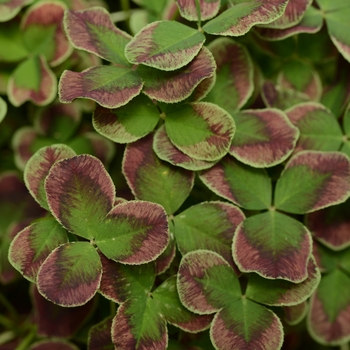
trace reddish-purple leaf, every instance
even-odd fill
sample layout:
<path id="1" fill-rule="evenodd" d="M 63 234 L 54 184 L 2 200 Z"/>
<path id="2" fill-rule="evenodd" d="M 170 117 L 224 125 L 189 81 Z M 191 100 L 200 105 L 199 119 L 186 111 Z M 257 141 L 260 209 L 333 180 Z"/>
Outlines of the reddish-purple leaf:
<path id="1" fill-rule="evenodd" d="M 35 222 L 18 233 L 11 243 L 9 250 L 9 260 L 14 267 L 28 280 L 35 283 L 38 271 L 42 264 L 52 251 L 59 246 L 68 242 L 68 237 L 66 232 L 53 217 L 45 218 Z"/>
<path id="2" fill-rule="evenodd" d="M 130 143 L 136 141 L 150 133 L 156 126 L 159 121 L 159 111 L 153 102 L 143 94 L 137 96 L 126 105 L 113 110 L 97 106 L 93 114 L 93 126 L 98 133 L 117 143 Z"/>
<path id="3" fill-rule="evenodd" d="M 284 319 L 287 324 L 292 326 L 296 325 L 302 321 L 305 317 L 308 311 L 308 303 L 304 301 L 304 302 L 301 303 L 296 305 L 283 307 L 284 315 Z"/>
<path id="4" fill-rule="evenodd" d="M 307 300 L 315 291 L 321 279 L 321 275 L 319 269 L 317 268 L 315 259 L 311 257 L 308 263 L 307 270 L 308 276 L 306 280 L 300 283 L 294 283 L 283 280 L 274 280 L 263 278 L 256 274 L 250 274 L 248 277 L 248 284 L 245 295 L 250 299 L 265 305 L 276 306 L 288 306 L 297 305 Z"/>
<path id="5" fill-rule="evenodd" d="M 200 249 L 206 249 L 216 252 L 226 259 L 234 269 L 235 267 L 232 257 L 231 248 L 233 235 L 237 227 L 245 218 L 243 212 L 238 208 L 231 204 L 217 201 L 211 202 L 203 202 L 193 206 L 175 216 L 174 223 L 174 232 L 178 248 L 182 255 Z M 202 217 L 201 221 L 196 219 Z"/>
<path id="6" fill-rule="evenodd" d="M 176 246 L 174 236 L 172 232 L 170 232 L 170 237 L 169 242 L 166 249 L 165 250 L 155 261 L 156 269 L 156 274 L 158 275 L 164 273 L 170 266 L 175 257 L 176 253 Z"/>
<path id="7" fill-rule="evenodd" d="M 35 322 L 38 327 L 38 335 L 45 337 L 54 337 L 67 338 L 72 336 L 78 330 L 91 314 L 95 306 L 94 299 L 82 306 L 71 308 L 63 307 L 56 305 L 42 297 L 35 286 L 33 284 L 32 293 L 32 298 L 35 308 L 34 307 L 35 316 Z"/>
<path id="8" fill-rule="evenodd" d="M 33 54 L 41 54 L 45 56 L 50 66 L 56 66 L 61 63 L 72 53 L 73 49 L 68 40 L 64 32 L 62 20 L 66 6 L 63 2 L 53 1 L 42 1 L 36 3 L 30 7 L 22 19 L 21 24 L 21 29 L 23 32 L 24 41 L 29 51 Z"/>
<path id="9" fill-rule="evenodd" d="M 155 203 L 139 201 L 132 201 L 125 203 L 119 204 L 109 212 L 94 233 L 96 244 L 104 255 L 108 258 L 126 264 L 136 265 L 146 263 L 155 260 L 166 248 L 169 241 L 169 235 L 167 217 L 166 213 L 160 205 Z"/>
<path id="10" fill-rule="evenodd" d="M 266 209 L 270 207 L 272 191 L 271 181 L 266 171 L 267 170 L 254 168 L 241 163 L 230 156 L 226 156 L 218 163 L 208 170 L 202 171 L 199 176 L 203 183 L 216 194 L 227 199 L 235 204 L 243 207 L 247 209 L 256 210 Z"/>
<path id="11" fill-rule="evenodd" d="M 191 62 L 199 52 L 206 38 L 203 33 L 176 21 L 171 21 L 163 20 L 154 22 L 146 26 L 126 45 L 125 54 L 130 63 L 137 64 L 142 64 L 162 70 L 169 71 L 175 70 L 180 68 Z M 172 33 L 171 37 L 166 33 Z"/>
<path id="12" fill-rule="evenodd" d="M 293 151 L 300 132 L 289 120 L 285 113 L 277 109 L 268 109 L 252 110 L 254 109 L 238 112 L 233 115 L 236 125 L 236 133 L 230 148 L 229 153 L 242 162 L 254 167 L 270 167 L 280 163 L 287 159 Z"/>
<path id="13" fill-rule="evenodd" d="M 212 76 L 201 81 L 194 90 L 191 95 L 188 99 L 189 102 L 193 102 L 200 101 L 205 98 L 214 85 L 216 80 L 216 73 L 214 72 Z"/>
<path id="14" fill-rule="evenodd" d="M 44 182 L 52 166 L 59 160 L 72 157 L 76 155 L 72 149 L 65 145 L 61 144 L 56 144 L 58 145 L 54 145 L 42 148 L 33 155 L 29 160 L 26 165 L 24 172 L 24 180 L 27 187 L 29 191 L 35 200 L 44 208 L 48 210 L 49 208 L 47 203 L 45 190 L 44 186 Z"/>
<path id="15" fill-rule="evenodd" d="M 115 197 L 115 187 L 109 175 L 100 161 L 96 158 L 89 155 L 83 155 L 59 161 L 53 165 L 46 179 L 45 188 L 47 196 L 47 200 L 51 211 L 58 221 L 68 230 L 85 238 L 90 239 L 95 238 L 98 232 L 101 221 L 112 208 Z"/>
<path id="16" fill-rule="evenodd" d="M 161 125 L 157 130 L 154 136 L 153 147 L 155 152 L 159 158 L 168 162 L 172 164 L 183 168 L 189 170 L 195 171 L 207 169 L 211 167 L 215 164 L 215 161 L 211 162 L 207 161 L 194 159 L 177 149 L 170 140 L 166 133 L 165 126 Z"/>
<path id="17" fill-rule="evenodd" d="M 235 2 L 235 4 L 215 18 L 211 20 L 202 27 L 204 31 L 209 34 L 229 36 L 242 36 L 250 30 L 252 26 L 259 24 L 265 24 L 270 23 L 281 16 L 283 14 L 288 3 L 288 0 L 273 0 L 267 1 L 253 0 L 249 1 L 245 0 L 240 0 Z"/>
<path id="18" fill-rule="evenodd" d="M 313 236 L 318 240 L 331 249 L 338 251 L 348 247 L 350 244 L 350 200 L 347 201 L 338 205 L 316 211 L 307 215 L 306 216 L 306 224 Z"/>
<path id="19" fill-rule="evenodd" d="M 349 159 L 344 153 L 336 152 L 302 151 L 292 157 L 285 167 L 276 185 L 275 198 L 275 207 L 281 210 L 293 213 L 306 213 L 344 202 L 349 197 L 350 191 L 350 163 Z M 298 188 L 294 187 L 297 180 Z"/>
<path id="20" fill-rule="evenodd" d="M 46 105 L 53 101 L 57 92 L 57 79 L 55 75 L 50 69 L 44 56 L 34 56 L 19 64 L 10 77 L 8 84 L 7 91 L 10 102 L 17 107 L 27 101 L 31 101 L 35 104 L 41 106 Z"/>
<path id="21" fill-rule="evenodd" d="M 113 63 L 128 66 L 131 64 L 126 60 L 124 53 L 124 49 L 126 45 L 132 38 L 129 34 L 115 27 L 107 10 L 101 7 L 94 7 L 89 9 L 80 11 L 66 11 L 64 19 L 64 24 L 67 35 L 70 41 L 74 47 L 97 55 L 102 58 Z"/>
<path id="22" fill-rule="evenodd" d="M 138 95 L 142 91 L 143 82 L 139 75 L 131 69 L 120 66 L 96 66 L 87 69 L 80 73 L 67 70 L 63 72 L 60 79 L 59 86 L 59 97 L 61 103 L 69 103 L 78 98 L 86 98 L 94 101 L 106 108 L 117 108 L 126 104 L 133 98 Z"/>
<path id="23" fill-rule="evenodd" d="M 195 58 L 183 68 L 168 72 L 161 72 L 157 69 L 143 66 L 138 67 L 137 72 L 140 74 L 144 81 L 144 87 L 143 92 L 149 97 L 158 101 L 169 103 L 173 103 L 181 101 L 189 97 L 194 90 L 203 80 L 211 77 L 214 75 L 216 67 L 215 61 L 210 51 L 205 47 L 203 47 Z"/>
<path id="24" fill-rule="evenodd" d="M 98 254 L 93 246 L 87 242 L 72 242 L 60 246 L 51 253 L 40 268 L 37 277 L 37 285 L 39 293 L 50 301 L 58 305 L 65 307 L 71 307 L 80 306 L 85 304 L 92 299 L 99 287 L 102 275 L 102 265 Z"/>
<path id="25" fill-rule="evenodd" d="M 287 110 L 286 113 L 290 120 L 300 131 L 300 136 L 294 152 L 305 150 L 336 151 L 342 146 L 343 134 L 340 126 L 337 120 L 330 110 L 321 104 L 313 102 L 308 102 L 296 105 Z"/>
<path id="26" fill-rule="evenodd" d="M 117 313 L 113 320 L 111 329 L 113 342 L 116 349 L 125 350 L 135 349 L 140 350 L 152 349 L 159 350 L 164 350 L 167 348 L 168 338 L 166 323 L 165 319 L 161 316 L 156 303 L 152 298 L 144 298 L 143 296 L 135 300 L 130 299 L 118 307 Z"/>
<path id="27" fill-rule="evenodd" d="M 165 119 L 165 126 L 168 137 L 174 145 L 184 153 L 196 159 L 208 161 L 215 161 L 221 159 L 227 152 L 229 148 L 235 132 L 235 124 L 231 116 L 222 108 L 214 104 L 206 102 L 196 102 L 194 103 L 188 103 L 180 105 L 168 112 Z"/>
<path id="28" fill-rule="evenodd" d="M 181 169 L 164 162 L 157 157 L 152 148 L 153 142 L 153 135 L 147 135 L 147 136 L 127 146 L 124 154 L 123 165 L 123 173 L 131 190 L 137 199 L 150 201 L 162 205 L 169 215 L 173 214 L 182 204 L 190 194 L 194 183 L 194 173 L 187 170 Z"/>
<path id="29" fill-rule="evenodd" d="M 242 108 L 252 94 L 254 89 L 253 74 L 253 64 L 247 50 L 241 45 L 228 38 L 221 38 L 213 41 L 208 46 L 214 57 L 217 65 L 216 78 L 214 86 L 204 100 L 217 104 L 232 114 L 239 109 Z"/>
<path id="30" fill-rule="evenodd" d="M 282 279 L 296 283 L 300 283 L 306 279 L 308 275 L 307 266 L 312 250 L 312 238 L 307 228 L 298 221 L 288 216 L 275 211 L 271 211 L 249 217 L 239 225 L 234 235 L 232 247 L 233 258 L 240 271 L 245 272 L 255 272 L 267 279 Z"/>
<path id="31" fill-rule="evenodd" d="M 79 349 L 76 345 L 61 339 L 54 339 L 50 340 L 43 340 L 36 342 L 30 346 L 29 350 L 48 350 L 46 349 L 55 350 L 77 350 Z"/>
<path id="32" fill-rule="evenodd" d="M 269 40 L 273 41 L 278 40 L 282 40 L 288 38 L 297 34 L 304 33 L 313 34 L 319 32 L 323 25 L 323 19 L 322 14 L 320 10 L 310 6 L 307 10 L 304 16 L 301 21 L 297 24 L 291 27 L 284 29 L 262 28 L 256 28 L 256 31 L 259 36 L 265 40 Z"/>
<path id="33" fill-rule="evenodd" d="M 267 24 L 261 25 L 262 27 L 282 29 L 289 28 L 299 23 L 302 19 L 307 10 L 313 1 L 314 0 L 289 0 L 289 1 L 282 16 L 272 22 Z"/>
<path id="34" fill-rule="evenodd" d="M 114 350 L 114 346 L 112 342 L 111 333 L 112 321 L 112 317 L 107 317 L 107 318 L 91 327 L 89 331 L 88 340 L 88 350 L 95 350 L 99 349 L 108 350 Z"/>
<path id="35" fill-rule="evenodd" d="M 8 21 L 17 15 L 21 9 L 23 7 L 33 2 L 33 0 L 5 0 L 1 2 L 0 7 L 0 22 L 4 22 Z"/>
<path id="36" fill-rule="evenodd" d="M 198 18 L 197 5 L 196 0 L 176 0 L 177 5 L 181 16 L 186 19 L 190 21 L 196 21 L 201 20 L 203 21 L 208 20 L 216 16 L 220 8 L 220 0 L 198 0 L 198 4 L 200 11 L 200 18 Z"/>

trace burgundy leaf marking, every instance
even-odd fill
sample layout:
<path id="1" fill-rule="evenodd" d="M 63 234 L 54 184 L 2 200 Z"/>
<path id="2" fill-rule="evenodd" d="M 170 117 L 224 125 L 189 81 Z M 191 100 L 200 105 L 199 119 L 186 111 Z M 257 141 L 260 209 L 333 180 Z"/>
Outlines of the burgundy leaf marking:
<path id="1" fill-rule="evenodd" d="M 15 154 L 15 163 L 19 169 L 24 170 L 27 162 L 33 156 L 32 145 L 37 138 L 37 134 L 34 128 L 28 126 L 24 127 L 18 129 L 15 133 L 13 137 L 12 143 Z"/>
<path id="2" fill-rule="evenodd" d="M 203 47 L 195 58 L 183 68 L 169 72 L 160 72 L 154 68 L 144 67 L 140 66 L 137 71 L 141 75 L 145 82 L 143 93 L 149 97 L 158 101 L 169 103 L 179 102 L 189 97 L 194 90 L 204 79 L 212 77 L 214 75 L 216 67 L 215 61 L 211 53 L 207 48 Z"/>
<path id="3" fill-rule="evenodd" d="M 181 15 L 183 17 L 190 21 L 197 21 L 198 17 L 196 5 L 196 0 L 176 0 L 177 5 Z M 220 8 L 220 0 L 209 0 L 211 1 L 203 0 L 199 0 L 200 11 L 201 15 L 201 20 L 204 21 L 215 17 L 218 12 Z"/>
<path id="4" fill-rule="evenodd" d="M 174 238 L 172 233 L 170 233 L 170 239 L 167 247 L 165 251 L 155 260 L 156 270 L 156 274 L 158 275 L 164 273 L 170 266 L 175 257 L 176 253 L 176 246 Z"/>
<path id="5" fill-rule="evenodd" d="M 88 342 L 88 349 L 101 349 L 106 350 L 110 349 L 110 350 L 114 349 L 114 346 L 112 342 L 111 333 L 112 321 L 112 317 L 108 317 L 99 323 L 90 328 Z"/>
<path id="6" fill-rule="evenodd" d="M 295 325 L 299 323 L 303 320 L 307 313 L 308 309 L 308 303 L 304 301 L 304 302 L 301 303 L 296 305 L 283 307 L 285 318 L 284 318 L 287 324 L 291 325 Z"/>
<path id="7" fill-rule="evenodd" d="M 31 100 L 35 104 L 39 106 L 46 105 L 53 101 L 56 95 L 57 91 L 57 79 L 54 73 L 50 69 L 44 56 L 39 56 L 41 57 L 33 58 L 38 60 L 40 80 L 40 85 L 37 90 L 32 90 L 16 85 L 16 82 L 13 76 L 10 77 L 8 84 L 8 91 L 9 99 L 12 104 L 17 107 L 21 105 L 26 101 Z"/>
<path id="8" fill-rule="evenodd" d="M 50 66 L 56 66 L 64 61 L 72 52 L 72 48 L 67 38 L 63 29 L 63 25 L 62 21 L 64 13 L 66 7 L 64 3 L 58 2 L 48 2 L 40 2 L 30 7 L 29 11 L 27 12 L 22 21 L 21 27 L 24 31 L 33 25 L 39 25 L 43 27 L 43 28 L 55 25 L 56 29 L 54 38 L 55 44 L 55 50 L 53 56 L 48 58 Z"/>

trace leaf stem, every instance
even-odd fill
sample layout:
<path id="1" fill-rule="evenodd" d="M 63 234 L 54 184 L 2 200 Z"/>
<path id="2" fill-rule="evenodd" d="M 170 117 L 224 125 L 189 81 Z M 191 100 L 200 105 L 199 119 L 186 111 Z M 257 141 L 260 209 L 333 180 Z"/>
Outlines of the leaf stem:
<path id="1" fill-rule="evenodd" d="M 34 338 L 35 338 L 36 334 L 36 330 L 34 327 L 21 342 L 15 349 L 16 350 L 25 350 L 29 348 L 29 346 Z"/>
<path id="2" fill-rule="evenodd" d="M 112 301 L 110 301 L 110 312 L 112 317 L 114 317 L 116 314 L 116 303 Z"/>
<path id="3" fill-rule="evenodd" d="M 201 25 L 201 12 L 199 0 L 195 0 L 197 13 L 198 19 L 198 30 L 202 31 L 200 30 L 202 30 Z"/>

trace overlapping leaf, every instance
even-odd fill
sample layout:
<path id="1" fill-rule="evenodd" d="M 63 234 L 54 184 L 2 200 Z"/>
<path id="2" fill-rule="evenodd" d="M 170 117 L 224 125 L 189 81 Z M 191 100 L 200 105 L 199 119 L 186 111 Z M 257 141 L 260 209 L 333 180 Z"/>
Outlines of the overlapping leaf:
<path id="1" fill-rule="evenodd" d="M 49 209 L 46 198 L 46 195 L 44 186 L 44 182 L 52 166 L 59 160 L 72 157 L 76 155 L 74 151 L 69 147 L 63 144 L 58 145 L 54 145 L 42 148 L 33 155 L 27 163 L 25 168 L 24 175 L 24 180 L 27 187 L 29 191 L 35 200 L 45 209 Z"/>
<path id="2" fill-rule="evenodd" d="M 154 22 L 146 26 L 126 45 L 125 54 L 129 62 L 136 64 L 142 64 L 162 70 L 169 71 L 181 68 L 193 60 L 193 59 L 199 52 L 205 40 L 204 34 L 192 28 L 175 21 L 167 21 L 163 20 Z M 172 33 L 171 37 L 166 33 Z"/>
<path id="3" fill-rule="evenodd" d="M 37 105 L 46 105 L 53 101 L 57 92 L 57 78 L 48 66 L 46 59 L 42 56 L 34 56 L 29 58 L 16 67 L 9 80 L 7 91 L 10 102 L 15 106 L 19 106 L 25 102 L 30 100 Z"/>
<path id="4" fill-rule="evenodd" d="M 233 239 L 232 250 L 233 258 L 239 269 L 243 272 L 255 272 L 264 277 L 270 279 L 284 279 L 295 283 L 299 283 L 305 280 L 308 275 L 307 266 L 312 250 L 312 239 L 310 234 L 306 227 L 296 220 L 278 212 L 270 210 L 270 211 L 247 218 L 237 229 Z"/>
<path id="5" fill-rule="evenodd" d="M 284 161 L 292 153 L 299 135 L 298 129 L 294 127 L 287 117 L 282 111 L 275 109 L 264 109 L 258 110 L 246 110 L 233 114 L 237 129 L 230 148 L 229 153 L 242 162 L 254 167 L 270 167 Z"/>
<path id="6" fill-rule="evenodd" d="M 302 214 L 320 209 L 336 204 L 344 202 L 349 196 L 350 190 L 350 164 L 349 159 L 344 153 L 336 152 L 302 151 L 291 158 L 287 164 L 278 181 L 276 186 L 275 197 L 275 208 L 292 213 L 298 213 Z M 297 182 L 299 187 L 294 186 Z"/>
<path id="7" fill-rule="evenodd" d="M 188 252 L 200 249 L 207 249 L 216 252 L 222 256 L 229 262 L 231 266 L 234 266 L 231 251 L 231 244 L 233 235 L 237 227 L 245 218 L 241 210 L 231 204 L 217 201 L 213 202 L 203 202 L 197 205 L 191 207 L 177 215 L 174 220 L 174 230 L 177 246 L 182 255 Z M 201 220 L 197 219 L 201 216 Z"/>
<path id="8" fill-rule="evenodd" d="M 157 124 L 159 120 L 159 112 L 150 99 L 142 95 L 136 97 L 126 105 L 112 110 L 97 106 L 93 114 L 93 126 L 97 132 L 115 142 L 120 143 L 128 143 L 133 142 L 143 137 L 151 132 Z"/>
<path id="9" fill-rule="evenodd" d="M 291 27 L 284 29 L 262 28 L 256 28 L 256 31 L 261 38 L 272 41 L 285 39 L 297 34 L 304 33 L 313 34 L 319 32 L 323 25 L 323 18 L 320 10 L 310 6 L 306 11 L 305 15 L 299 23 Z"/>
<path id="10" fill-rule="evenodd" d="M 220 8 L 220 0 L 198 0 L 199 12 L 198 14 L 196 2 L 195 0 L 176 0 L 177 5 L 181 16 L 190 21 L 196 21 L 200 20 L 204 21 L 213 18 L 218 12 Z"/>
<path id="11" fill-rule="evenodd" d="M 42 264 L 52 251 L 59 246 L 68 242 L 68 237 L 66 232 L 53 217 L 49 217 L 35 222 L 17 234 L 13 241 L 11 243 L 9 250 L 9 260 L 13 267 L 14 267 L 28 280 L 35 283 L 38 271 Z"/>
<path id="12" fill-rule="evenodd" d="M 253 168 L 241 163 L 230 156 L 226 156 L 218 163 L 208 170 L 203 171 L 199 173 L 199 177 L 207 187 L 211 189 L 215 193 L 220 196 L 227 199 L 235 204 L 243 207 L 247 209 L 257 210 L 266 209 L 271 205 L 271 196 L 272 190 L 271 181 L 264 169 Z"/>
<path id="13" fill-rule="evenodd" d="M 284 319 L 287 324 L 293 326 L 298 324 L 304 319 L 307 314 L 308 310 L 308 304 L 307 302 L 303 302 L 301 303 L 296 305 L 283 307 L 284 315 Z"/>
<path id="14" fill-rule="evenodd" d="M 94 7 L 89 9 L 80 11 L 65 11 L 64 24 L 67 35 L 70 41 L 75 47 L 97 55 L 102 58 L 113 63 L 125 66 L 129 66 L 131 64 L 125 59 L 124 50 L 126 45 L 131 40 L 131 36 L 125 32 L 115 27 L 107 10 L 101 7 Z"/>
<path id="15" fill-rule="evenodd" d="M 98 349 L 109 350 L 114 350 L 114 346 L 112 342 L 111 335 L 112 317 L 107 317 L 107 318 L 91 327 L 89 332 L 88 339 L 88 350 Z"/>
<path id="16" fill-rule="evenodd" d="M 194 180 L 194 173 L 171 165 L 162 161 L 157 157 L 152 148 L 153 142 L 153 135 L 148 135 L 142 139 L 127 146 L 124 156 L 123 163 L 123 173 L 133 193 L 137 199 L 151 201 L 162 205 L 168 214 L 173 214 L 179 208 L 189 195 L 193 186 Z"/>
<path id="17" fill-rule="evenodd" d="M 172 71 L 160 71 L 157 69 L 140 65 L 138 66 L 137 71 L 144 80 L 144 86 L 143 93 L 152 99 L 163 102 L 170 103 L 180 102 L 190 96 L 194 90 L 203 80 L 211 77 L 214 75 L 216 66 L 215 61 L 210 51 L 206 47 L 202 47 L 197 56 L 192 61 L 182 68 Z"/>
<path id="18" fill-rule="evenodd" d="M 338 122 L 333 114 L 325 107 L 318 103 L 309 102 L 305 103 L 299 104 L 285 111 L 291 121 L 300 131 L 300 136 L 295 149 L 296 152 L 303 150 L 337 151 L 342 143 L 343 135 Z"/>
<path id="19" fill-rule="evenodd" d="M 37 275 L 37 285 L 39 293 L 50 301 L 61 306 L 66 306 L 70 307 L 83 305 L 91 299 L 95 294 L 100 284 L 102 273 L 102 265 L 98 254 L 93 246 L 87 242 L 72 242 L 60 246 L 54 250 L 47 258 L 41 266 Z"/>
<path id="20" fill-rule="evenodd" d="M 266 1 L 262 2 L 257 0 L 245 1 L 240 0 L 238 1 L 234 1 L 234 6 L 232 6 L 215 18 L 211 20 L 202 27 L 204 31 L 209 34 L 229 36 L 241 36 L 248 32 L 252 26 L 259 24 L 265 24 L 270 23 L 278 18 L 283 14 L 288 3 L 288 0 L 274 0 L 267 2 Z"/>
<path id="21" fill-rule="evenodd" d="M 55 1 L 41 1 L 30 7 L 21 21 L 21 29 L 23 32 L 23 39 L 26 46 L 31 55 L 43 55 L 51 66 L 56 66 L 63 62 L 72 52 L 72 48 L 64 32 L 62 21 L 66 6 L 63 2 Z"/>
<path id="22" fill-rule="evenodd" d="M 87 69 L 80 73 L 67 70 L 63 72 L 60 79 L 59 86 L 59 92 L 60 102 L 65 103 L 69 103 L 78 98 L 87 98 L 97 102 L 102 106 L 108 108 L 117 108 L 126 104 L 141 92 L 143 81 L 137 73 L 129 68 L 118 66 L 96 66 Z"/>
<path id="23" fill-rule="evenodd" d="M 185 254 L 180 264 L 177 282 L 180 300 L 188 309 L 199 314 L 210 314 L 217 312 L 211 324 L 210 335 L 214 347 L 221 350 L 249 348 L 274 349 L 280 349 L 283 341 L 283 334 L 282 325 L 279 319 L 273 312 L 243 296 L 237 276 L 227 262 L 219 254 L 206 250 L 199 250 Z"/>
<path id="24" fill-rule="evenodd" d="M 195 159 L 182 152 L 177 148 L 176 148 L 167 135 L 164 124 L 159 127 L 154 135 L 153 149 L 159 158 L 168 162 L 172 164 L 183 168 L 189 170 L 196 171 L 206 169 L 212 167 L 215 163 L 215 161 L 207 161 Z"/>
<path id="25" fill-rule="evenodd" d="M 5 0 L 1 2 L 0 7 L 0 22 L 4 22 L 8 21 L 17 15 L 21 9 L 23 7 L 33 2 L 33 0 Z"/>
<path id="26" fill-rule="evenodd" d="M 182 152 L 196 159 L 208 161 L 214 161 L 223 157 L 227 152 L 231 143 L 235 130 L 235 125 L 231 116 L 223 109 L 211 103 L 205 102 L 198 102 L 196 103 L 190 103 L 181 105 L 167 113 L 165 120 L 165 126 L 167 134 L 172 143 Z"/>
<path id="27" fill-rule="evenodd" d="M 213 102 L 226 110 L 232 114 L 243 106 L 251 95 L 254 89 L 253 76 L 253 65 L 250 57 L 246 49 L 241 45 L 227 38 L 221 38 L 215 40 L 207 46 L 213 54 L 217 65 L 216 78 L 214 86 L 205 98 L 206 101 Z"/>

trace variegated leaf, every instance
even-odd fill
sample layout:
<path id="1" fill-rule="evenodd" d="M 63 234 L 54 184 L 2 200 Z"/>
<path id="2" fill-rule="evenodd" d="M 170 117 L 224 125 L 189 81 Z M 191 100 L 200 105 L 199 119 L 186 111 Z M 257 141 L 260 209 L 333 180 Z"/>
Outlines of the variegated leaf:
<path id="1" fill-rule="evenodd" d="M 114 350 L 114 346 L 112 342 L 111 335 L 112 317 L 108 317 L 103 320 L 90 328 L 88 338 L 88 350 L 98 349 L 109 350 Z"/>
<path id="2" fill-rule="evenodd" d="M 220 0 L 199 0 L 198 2 L 199 10 L 198 14 L 196 0 L 176 0 L 177 5 L 180 13 L 182 17 L 190 21 L 196 21 L 201 20 L 203 21 L 208 20 L 216 16 L 220 8 Z"/>
<path id="3" fill-rule="evenodd" d="M 3 0 L 0 5 L 0 22 L 6 22 L 8 21 L 17 15 L 24 6 L 31 4 L 34 0 Z"/>

